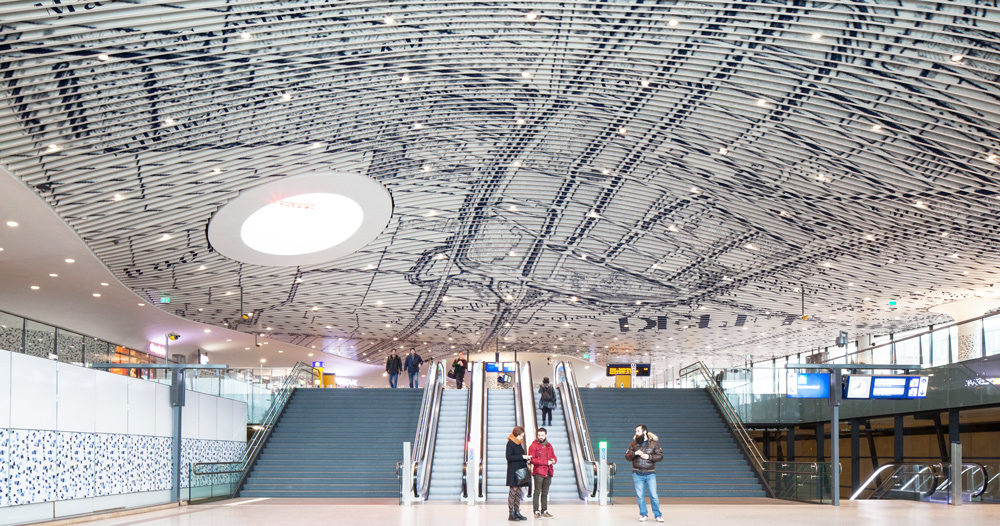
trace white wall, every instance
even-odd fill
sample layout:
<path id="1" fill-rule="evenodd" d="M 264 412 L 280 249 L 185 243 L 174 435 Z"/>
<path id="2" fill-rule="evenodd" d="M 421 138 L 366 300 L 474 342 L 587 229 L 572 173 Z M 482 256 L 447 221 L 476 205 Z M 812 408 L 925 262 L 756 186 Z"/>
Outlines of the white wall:
<path id="1" fill-rule="evenodd" d="M 0 525 L 45 520 L 106 509 L 162 503 L 169 500 L 173 411 L 169 402 L 169 387 L 153 382 L 0 350 Z M 182 462 L 232 461 L 239 457 L 245 444 L 247 405 L 243 402 L 187 391 L 182 421 Z M 187 467 L 182 465 L 182 482 L 186 483 Z"/>

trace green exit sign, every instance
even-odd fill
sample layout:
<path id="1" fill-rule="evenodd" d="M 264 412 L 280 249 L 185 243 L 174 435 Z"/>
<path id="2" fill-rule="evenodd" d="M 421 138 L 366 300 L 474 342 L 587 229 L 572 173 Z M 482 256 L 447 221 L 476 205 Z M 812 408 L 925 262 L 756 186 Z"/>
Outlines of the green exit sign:
<path id="1" fill-rule="evenodd" d="M 895 306 L 897 305 L 897 301 L 895 300 L 890 300 L 888 303 L 889 306 Z"/>
<path id="2" fill-rule="evenodd" d="M 165 296 L 160 298 L 160 303 L 165 304 L 169 304 L 170 302 L 170 298 Z"/>
<path id="3" fill-rule="evenodd" d="M 589 353 L 586 353 L 582 355 L 583 359 L 589 359 L 590 356 Z"/>

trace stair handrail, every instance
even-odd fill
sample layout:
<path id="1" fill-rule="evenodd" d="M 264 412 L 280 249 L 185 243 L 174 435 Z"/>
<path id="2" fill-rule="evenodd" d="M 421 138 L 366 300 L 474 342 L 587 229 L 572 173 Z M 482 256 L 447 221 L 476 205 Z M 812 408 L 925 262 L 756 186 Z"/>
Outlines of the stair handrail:
<path id="1" fill-rule="evenodd" d="M 594 459 L 592 448 L 588 450 L 586 445 L 590 444 L 589 433 L 585 422 L 571 363 L 560 361 L 553 366 L 554 387 L 559 394 L 564 414 L 568 440 L 572 457 L 580 498 L 586 500 L 596 495 L 597 487 L 597 463 Z"/>
<path id="2" fill-rule="evenodd" d="M 422 405 L 420 417 L 412 451 L 414 482 L 413 487 L 414 497 L 421 501 L 427 498 L 429 491 L 435 444 L 445 381 L 445 361 L 433 361 L 427 373 L 427 380 Z"/>
<path id="3" fill-rule="evenodd" d="M 749 460 L 759 480 L 765 489 L 768 496 L 774 496 L 773 492 L 768 483 L 766 473 L 768 466 L 768 462 L 761 451 L 757 448 L 753 439 L 747 431 L 741 418 L 719 386 L 714 377 L 703 362 L 699 361 L 680 369 L 679 376 L 684 377 L 695 374 L 699 374 L 705 383 L 707 391 L 715 402 L 716 406 L 720 411 L 724 420 Z"/>
<path id="4" fill-rule="evenodd" d="M 189 468 L 189 487 L 188 502 L 191 502 L 191 491 L 194 487 L 194 477 L 209 475 L 236 474 L 240 475 L 230 494 L 230 498 L 235 498 L 248 476 L 251 468 L 255 462 L 289 400 L 303 377 L 308 376 L 308 387 L 312 387 L 318 374 L 316 369 L 311 365 L 301 362 L 297 362 L 292 369 L 272 398 L 272 403 L 262 418 L 260 424 L 255 426 L 255 432 L 245 447 L 240 459 L 236 461 L 190 463 Z M 208 472 L 199 472 L 198 468 L 208 466 L 231 466 L 232 469 L 215 470 Z"/>

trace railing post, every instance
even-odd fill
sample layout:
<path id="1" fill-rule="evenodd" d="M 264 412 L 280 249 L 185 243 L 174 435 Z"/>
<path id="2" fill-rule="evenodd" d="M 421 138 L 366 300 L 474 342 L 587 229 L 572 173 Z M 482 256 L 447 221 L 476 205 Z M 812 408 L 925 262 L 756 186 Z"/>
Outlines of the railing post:
<path id="1" fill-rule="evenodd" d="M 962 502 L 962 446 L 961 442 L 951 442 L 951 461 L 950 465 L 951 487 L 951 493 L 950 504 L 954 506 L 960 506 Z"/>

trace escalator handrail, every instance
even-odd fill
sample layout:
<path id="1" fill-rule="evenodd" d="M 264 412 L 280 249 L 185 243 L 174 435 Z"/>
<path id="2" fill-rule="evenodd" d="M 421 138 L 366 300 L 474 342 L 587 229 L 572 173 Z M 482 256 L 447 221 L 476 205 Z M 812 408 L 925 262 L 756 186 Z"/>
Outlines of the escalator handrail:
<path id="1" fill-rule="evenodd" d="M 588 477 L 585 466 L 589 462 L 593 462 L 593 451 L 588 456 L 584 449 L 584 443 L 589 442 L 581 437 L 583 430 L 578 423 L 579 417 L 582 413 L 582 409 L 579 405 L 578 393 L 574 393 L 571 377 L 572 365 L 561 360 L 553 366 L 554 387 L 559 394 L 564 415 L 570 449 L 580 497 L 585 501 L 594 488 L 592 477 Z"/>
<path id="2" fill-rule="evenodd" d="M 517 382 L 515 386 L 515 404 L 518 410 L 518 425 L 522 426 L 525 431 L 525 448 L 526 452 L 530 449 L 530 445 L 537 436 L 537 417 L 534 406 L 533 385 L 530 361 L 516 366 Z M 531 497 L 535 489 L 533 477 L 530 477 L 526 496 Z"/>
<path id="3" fill-rule="evenodd" d="M 471 373 L 469 388 L 469 392 L 467 400 L 467 410 L 466 431 L 465 440 L 463 448 L 464 453 L 463 458 L 462 498 L 468 498 L 468 476 L 469 450 L 471 443 L 471 433 L 473 406 L 473 385 L 476 381 L 476 374 L 474 364 L 470 362 L 469 368 Z"/>
<path id="4" fill-rule="evenodd" d="M 440 418 L 440 412 L 443 395 L 445 375 L 444 371 L 445 365 L 444 361 L 434 361 L 428 372 L 427 389 L 424 394 L 424 400 L 429 400 L 429 406 L 422 407 L 421 418 L 424 427 L 418 427 L 417 436 L 413 449 L 414 461 L 414 497 L 420 500 L 426 500 L 430 487 L 430 481 L 437 430 Z M 426 416 L 423 410 L 427 411 Z"/>
<path id="5" fill-rule="evenodd" d="M 896 473 L 902 469 L 908 467 L 922 467 L 930 470 L 931 474 L 936 479 L 930 492 L 924 496 L 931 496 L 940 484 L 937 481 L 944 471 L 944 463 L 908 462 L 894 462 L 884 464 L 876 469 L 863 484 L 862 483 L 849 500 L 857 500 L 870 484 L 881 478 L 882 473 L 891 468 L 892 470 L 886 478 L 872 490 L 872 494 L 864 500 L 870 500 L 879 498 L 886 493 L 895 485 Z"/>

